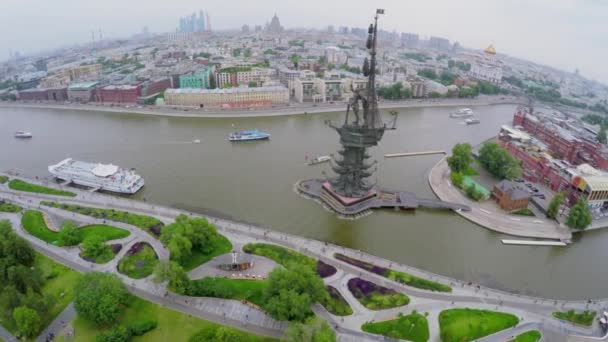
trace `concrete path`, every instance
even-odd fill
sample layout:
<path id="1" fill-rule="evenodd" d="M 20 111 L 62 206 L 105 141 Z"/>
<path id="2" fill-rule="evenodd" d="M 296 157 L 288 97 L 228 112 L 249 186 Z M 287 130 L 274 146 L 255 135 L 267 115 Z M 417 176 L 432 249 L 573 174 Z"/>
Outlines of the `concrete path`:
<path id="1" fill-rule="evenodd" d="M 36 340 L 38 342 L 45 342 L 50 334 L 51 332 L 56 338 L 60 335 L 64 327 L 68 324 L 74 319 L 76 315 L 76 310 L 72 301 L 54 320 L 39 336 Z"/>
<path id="2" fill-rule="evenodd" d="M 13 335 L 6 329 L 2 326 L 0 324 L 0 339 L 4 340 L 6 342 L 16 342 L 19 340 Z"/>

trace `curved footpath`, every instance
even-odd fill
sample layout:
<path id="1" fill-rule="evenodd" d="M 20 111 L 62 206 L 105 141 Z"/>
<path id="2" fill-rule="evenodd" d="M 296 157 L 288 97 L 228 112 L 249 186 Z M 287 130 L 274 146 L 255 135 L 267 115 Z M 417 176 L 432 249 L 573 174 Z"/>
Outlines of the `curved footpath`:
<path id="1" fill-rule="evenodd" d="M 484 202 L 475 202 L 466 197 L 463 192 L 451 184 L 450 177 L 450 170 L 447 163 L 447 156 L 441 159 L 429 172 L 428 181 L 431 188 L 437 197 L 444 201 L 459 203 L 463 203 L 471 207 L 472 211 L 457 211 L 457 213 L 468 220 L 481 226 L 500 233 L 521 237 L 551 239 L 563 241 L 571 240 L 572 234 L 570 230 L 560 225 L 554 221 L 545 218 L 518 216 L 516 217 L 503 212 L 492 202 L 488 201 Z"/>
<path id="2" fill-rule="evenodd" d="M 52 102 L 45 103 L 11 102 L 0 102 L 0 108 L 23 108 L 52 109 L 120 113 L 125 113 L 145 115 L 176 117 L 207 118 L 265 117 L 337 112 L 344 112 L 346 105 L 341 102 L 330 104 L 317 105 L 294 103 L 287 105 L 279 105 L 271 107 L 235 109 L 223 109 L 219 108 L 201 109 L 196 107 L 160 106 L 131 106 L 127 108 L 120 106 L 111 106 L 99 104 L 82 104 L 72 103 L 68 104 Z M 514 97 L 496 96 L 481 96 L 475 99 L 435 99 L 391 101 L 387 100 L 380 102 L 379 107 L 383 109 L 464 106 L 481 106 L 499 104 L 524 104 L 525 100 Z"/>
<path id="3" fill-rule="evenodd" d="M 40 206 L 39 201 L 49 200 L 82 205 L 118 209 L 155 217 L 171 223 L 178 214 L 206 217 L 217 226 L 219 232 L 224 235 L 236 246 L 255 241 L 273 243 L 287 247 L 335 266 L 339 273 L 325 280 L 326 284 L 334 286 L 351 305 L 354 311 L 353 315 L 342 317 L 333 316 L 317 304 L 314 308 L 316 313 L 329 320 L 336 329 L 341 341 L 386 340 L 382 337 L 361 332 L 360 327 L 364 322 L 391 319 L 401 312 L 406 314 L 414 310 L 430 313 L 428 317 L 432 341 L 440 341 L 437 317 L 442 310 L 457 307 L 466 307 L 510 312 L 520 317 L 522 323 L 514 328 L 514 332 L 523 324 L 532 324 L 551 336 L 558 336 L 551 341 L 565 341 L 568 334 L 600 337 L 601 331 L 597 322 L 589 329 L 552 318 L 552 312 L 572 309 L 577 310 L 591 309 L 601 312 L 608 306 L 608 300 L 594 301 L 560 301 L 512 294 L 437 275 L 351 249 L 324 242 L 269 230 L 264 228 L 137 201 L 69 188 L 78 195 L 73 198 L 12 191 L 5 185 L 0 185 L 0 197 L 26 207 L 35 208 L 69 219 L 73 217 L 84 222 L 98 222 L 102 220 L 80 216 L 76 217 L 71 212 Z M 146 299 L 204 319 L 269 336 L 280 336 L 287 326 L 286 322 L 276 322 L 261 311 L 238 301 L 213 298 L 200 298 L 180 296 L 172 293 L 165 296 L 166 286 L 152 282 L 150 278 L 134 280 L 118 274 L 132 292 Z M 348 279 L 356 276 L 408 295 L 411 303 L 403 307 L 377 311 L 367 310 L 357 304 L 345 285 Z M 407 286 L 355 267 L 334 258 L 334 253 L 339 253 L 384 267 L 412 274 L 416 276 L 451 285 L 454 290 L 450 293 L 431 292 Z M 105 265 L 96 265 L 79 258 L 76 251 L 49 245 L 28 234 L 20 227 L 19 214 L 0 214 L 0 218 L 5 217 L 10 219 L 19 235 L 25 238 L 39 251 L 71 267 L 83 272 L 98 270 L 116 273 L 117 258 Z M 138 228 L 131 227 L 133 236 L 128 245 L 138 241 L 155 239 Z M 169 258 L 165 247 L 158 244 L 152 246 L 162 259 Z M 28 181 L 44 185 L 51 185 L 32 181 Z"/>

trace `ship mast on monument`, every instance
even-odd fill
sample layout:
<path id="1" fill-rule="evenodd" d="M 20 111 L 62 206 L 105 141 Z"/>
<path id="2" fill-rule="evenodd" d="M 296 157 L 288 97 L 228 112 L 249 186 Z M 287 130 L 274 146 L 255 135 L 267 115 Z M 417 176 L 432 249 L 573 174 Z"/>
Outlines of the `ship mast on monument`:
<path id="1" fill-rule="evenodd" d="M 371 162 L 368 149 L 377 146 L 387 129 L 395 129 L 397 116 L 394 117 L 390 127 L 383 123 L 379 112 L 376 88 L 378 29 L 378 16 L 385 13 L 383 9 L 377 9 L 373 23 L 369 26 L 366 44 L 369 56 L 365 58 L 362 70 L 367 79 L 365 89 L 353 89 L 353 96 L 347 106 L 345 118 L 342 126 L 336 126 L 327 120 L 327 124 L 338 132 L 342 148 L 338 151 L 339 157 L 335 157 L 331 167 L 336 176 L 323 179 L 315 179 L 303 180 L 296 183 L 294 190 L 304 197 L 318 202 L 342 218 L 355 219 L 370 214 L 372 209 L 379 208 L 412 209 L 424 206 L 426 207 L 465 210 L 471 210 L 466 206 L 430 199 L 420 200 L 412 192 L 393 191 L 382 189 L 367 179 L 373 175 L 376 162 Z"/>

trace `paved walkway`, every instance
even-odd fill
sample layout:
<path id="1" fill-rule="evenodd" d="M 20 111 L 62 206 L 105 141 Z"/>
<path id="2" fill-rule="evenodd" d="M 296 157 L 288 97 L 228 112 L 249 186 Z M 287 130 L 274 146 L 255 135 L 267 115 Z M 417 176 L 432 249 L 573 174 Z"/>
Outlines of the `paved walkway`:
<path id="1" fill-rule="evenodd" d="M 522 237 L 533 238 L 540 238 L 562 240 L 570 240 L 572 235 L 568 228 L 562 227 L 553 221 L 545 218 L 516 216 L 510 215 L 503 212 L 492 202 L 475 202 L 466 197 L 460 190 L 451 184 L 450 177 L 450 171 L 447 162 L 447 158 L 443 157 L 431 170 L 428 179 L 432 190 L 441 200 L 450 202 L 463 203 L 471 207 L 472 211 L 459 211 L 458 214 L 471 221 L 481 226 L 495 231 L 500 233 Z"/>
<path id="2" fill-rule="evenodd" d="M 601 336 L 597 322 L 592 328 L 584 328 L 552 318 L 552 311 L 572 309 L 579 310 L 591 309 L 601 312 L 608 306 L 608 300 L 599 300 L 594 302 L 580 301 L 559 301 L 513 294 L 459 281 L 427 272 L 361 252 L 323 242 L 277 232 L 247 224 L 206 216 L 235 246 L 255 241 L 280 244 L 335 266 L 340 274 L 327 279 L 328 283 L 337 288 L 354 309 L 355 314 L 345 317 L 336 317 L 326 312 L 323 308 L 316 306 L 315 310 L 331 321 L 342 340 L 377 340 L 377 338 L 359 331 L 361 324 L 366 321 L 392 318 L 400 312 L 409 313 L 414 309 L 420 312 L 429 312 L 429 322 L 433 329 L 431 333 L 432 341 L 438 341 L 437 316 L 441 310 L 454 307 L 465 307 L 495 310 L 514 313 L 520 317 L 524 323 L 536 323 L 549 334 L 565 335 L 569 334 Z M 166 290 L 162 284 L 155 284 L 149 279 L 133 280 L 119 274 L 133 292 L 145 298 L 212 321 L 235 326 L 270 336 L 280 336 L 286 323 L 273 321 L 261 311 L 240 302 L 213 298 L 192 298 L 170 294 L 165 298 Z M 69 199 L 46 195 L 17 193 L 0 186 L 0 197 L 36 208 L 40 200 L 53 200 L 99 207 L 109 207 L 157 217 L 165 222 L 171 222 L 178 214 L 201 216 L 175 209 L 122 198 L 76 191 L 77 197 Z M 404 307 L 387 310 L 373 311 L 363 308 L 344 286 L 353 275 L 409 295 L 411 303 Z M 451 285 L 454 290 L 450 293 L 438 293 L 409 287 L 337 260 L 333 257 L 334 253 L 340 253 L 381 266 L 408 273 L 431 280 Z M 35 248 L 69 266 L 85 272 L 104 267 L 93 264 L 89 265 L 64 249 L 48 245 L 17 228 L 18 233 L 30 241 Z M 151 237 L 139 229 L 131 227 L 137 232 L 138 238 Z M 11 214 L 14 226 L 19 227 L 18 215 Z M 55 208 L 55 214 L 73 215 Z M 247 313 L 250 309 L 256 312 L 253 316 Z M 251 317 L 255 317 L 254 322 L 246 321 Z M 43 206 L 42 210 L 50 210 Z M 227 317 L 222 315 L 228 312 Z"/>
<path id="3" fill-rule="evenodd" d="M 73 303 L 70 303 L 54 320 L 39 336 L 36 340 L 38 342 L 43 342 L 47 341 L 47 337 L 52 333 L 55 337 L 59 337 L 64 327 L 72 322 L 76 315 L 76 311 Z"/>

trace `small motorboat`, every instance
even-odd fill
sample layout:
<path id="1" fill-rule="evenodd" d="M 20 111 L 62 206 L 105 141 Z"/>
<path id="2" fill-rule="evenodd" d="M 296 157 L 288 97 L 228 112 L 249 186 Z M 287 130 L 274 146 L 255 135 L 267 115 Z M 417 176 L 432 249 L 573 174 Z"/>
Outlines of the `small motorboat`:
<path id="1" fill-rule="evenodd" d="M 201 140 L 199 139 L 195 139 L 191 142 L 195 144 L 200 144 L 201 142 Z"/>
<path id="2" fill-rule="evenodd" d="M 16 131 L 14 135 L 15 138 L 32 138 L 32 136 L 33 136 L 31 132 L 22 131 L 20 130 L 21 131 Z"/>
<path id="3" fill-rule="evenodd" d="M 465 122 L 467 125 L 478 124 L 480 123 L 480 120 L 477 118 L 469 118 L 465 120 Z"/>
<path id="4" fill-rule="evenodd" d="M 308 162 L 308 165 L 313 165 L 322 163 L 327 162 L 331 160 L 331 157 L 329 156 L 319 156 L 312 159 Z"/>
<path id="5" fill-rule="evenodd" d="M 460 118 L 473 116 L 474 114 L 473 110 L 469 108 L 462 108 L 457 111 L 450 114 L 450 117 L 453 118 Z"/>

